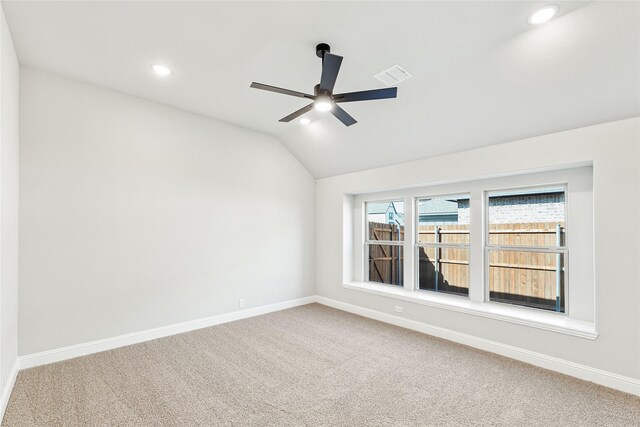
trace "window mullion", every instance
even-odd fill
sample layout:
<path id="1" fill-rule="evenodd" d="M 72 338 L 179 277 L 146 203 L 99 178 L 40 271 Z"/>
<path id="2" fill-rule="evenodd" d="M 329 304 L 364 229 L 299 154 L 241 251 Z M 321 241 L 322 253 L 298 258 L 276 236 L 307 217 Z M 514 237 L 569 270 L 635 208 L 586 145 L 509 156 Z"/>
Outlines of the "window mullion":
<path id="1" fill-rule="evenodd" d="M 415 257 L 413 241 L 414 242 L 414 234 L 415 203 L 412 196 L 407 196 L 404 201 L 405 205 L 404 231 L 404 240 L 403 244 L 404 260 L 403 266 L 404 270 L 404 280 L 403 285 L 405 290 L 411 291 L 415 290 L 415 274 L 414 259 Z"/>
<path id="2" fill-rule="evenodd" d="M 484 196 L 482 190 L 470 192 L 470 235 L 469 266 L 469 300 L 476 302 L 485 302 L 485 296 L 484 257 L 484 221 L 483 216 Z"/>

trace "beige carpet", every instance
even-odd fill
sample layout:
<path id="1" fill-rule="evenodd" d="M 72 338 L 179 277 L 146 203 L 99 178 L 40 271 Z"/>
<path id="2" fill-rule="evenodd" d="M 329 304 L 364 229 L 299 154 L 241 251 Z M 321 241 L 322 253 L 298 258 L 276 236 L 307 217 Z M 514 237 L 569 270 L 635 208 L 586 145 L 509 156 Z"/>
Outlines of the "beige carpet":
<path id="1" fill-rule="evenodd" d="M 20 372 L 2 426 L 197 426 L 251 425 L 256 426 L 323 426 L 528 425 L 603 425 L 640 426 L 640 398 L 491 354 L 314 304 L 31 369 Z"/>

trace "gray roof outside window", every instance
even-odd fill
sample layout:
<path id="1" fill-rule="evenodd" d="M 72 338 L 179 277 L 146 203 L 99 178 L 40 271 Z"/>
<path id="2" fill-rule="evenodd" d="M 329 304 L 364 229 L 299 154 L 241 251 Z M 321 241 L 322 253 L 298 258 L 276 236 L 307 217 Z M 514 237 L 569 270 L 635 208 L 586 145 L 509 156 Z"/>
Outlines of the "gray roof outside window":
<path id="1" fill-rule="evenodd" d="M 432 199 L 426 199 L 420 200 L 418 206 L 418 210 L 420 215 L 429 215 L 458 214 L 458 202 L 455 200 L 444 199 L 438 198 Z"/>

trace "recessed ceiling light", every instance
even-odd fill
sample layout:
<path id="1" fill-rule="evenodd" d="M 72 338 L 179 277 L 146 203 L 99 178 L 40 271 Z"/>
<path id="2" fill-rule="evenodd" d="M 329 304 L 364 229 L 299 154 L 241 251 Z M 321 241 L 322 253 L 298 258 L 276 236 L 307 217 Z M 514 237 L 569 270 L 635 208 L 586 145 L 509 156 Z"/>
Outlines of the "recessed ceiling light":
<path id="1" fill-rule="evenodd" d="M 314 108 L 320 111 L 324 112 L 329 111 L 333 108 L 333 104 L 330 98 L 326 96 L 318 96 L 315 101 L 314 104 Z"/>
<path id="2" fill-rule="evenodd" d="M 153 66 L 152 64 L 152 68 L 155 73 L 160 76 L 167 76 L 171 74 L 171 70 L 167 67 L 163 65 L 158 64 L 154 64 Z"/>
<path id="3" fill-rule="evenodd" d="M 545 23 L 551 20 L 558 12 L 558 6 L 554 5 L 549 5 L 551 6 L 546 6 L 535 11 L 528 17 L 528 22 L 533 25 L 537 25 Z"/>
<path id="4" fill-rule="evenodd" d="M 300 124 L 305 125 L 309 124 L 310 123 L 310 119 L 306 118 L 302 118 L 301 120 L 300 118 Z"/>

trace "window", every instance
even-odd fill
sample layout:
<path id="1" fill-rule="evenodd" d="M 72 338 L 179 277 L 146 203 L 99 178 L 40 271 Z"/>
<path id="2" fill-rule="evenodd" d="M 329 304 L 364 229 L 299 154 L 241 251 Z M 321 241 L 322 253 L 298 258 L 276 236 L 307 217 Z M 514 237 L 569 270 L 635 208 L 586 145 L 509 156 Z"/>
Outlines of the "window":
<path id="1" fill-rule="evenodd" d="M 565 312 L 566 300 L 566 279 L 565 262 L 567 257 L 566 238 L 566 210 L 565 201 L 566 191 L 563 187 L 512 191 L 496 191 L 486 193 L 487 229 L 486 260 L 487 288 L 489 300 L 492 301 L 560 312 Z"/>
<path id="2" fill-rule="evenodd" d="M 416 229 L 415 250 L 417 258 L 417 267 L 418 289 L 462 295 L 469 295 L 469 216 L 470 200 L 468 195 L 460 196 L 425 198 L 418 199 L 416 205 Z"/>
<path id="3" fill-rule="evenodd" d="M 366 239 L 365 243 L 368 273 L 368 281 L 402 286 L 404 282 L 403 254 L 404 234 L 404 201 L 394 200 L 395 201 L 372 202 L 366 202 Z"/>
<path id="4" fill-rule="evenodd" d="M 349 289 L 434 307 L 486 317 L 592 339 L 597 336 L 595 325 L 593 198 L 593 167 L 586 166 L 548 171 L 443 183 L 425 187 L 412 187 L 376 192 L 344 195 L 343 287 Z"/>

